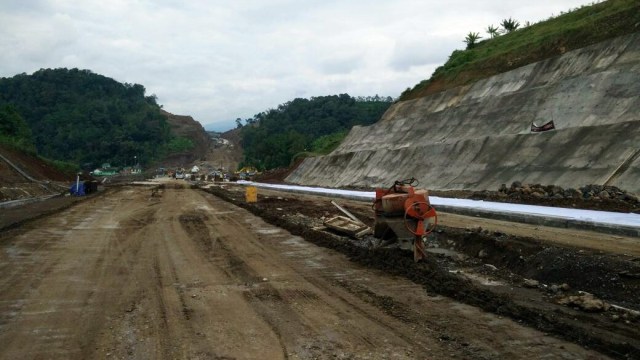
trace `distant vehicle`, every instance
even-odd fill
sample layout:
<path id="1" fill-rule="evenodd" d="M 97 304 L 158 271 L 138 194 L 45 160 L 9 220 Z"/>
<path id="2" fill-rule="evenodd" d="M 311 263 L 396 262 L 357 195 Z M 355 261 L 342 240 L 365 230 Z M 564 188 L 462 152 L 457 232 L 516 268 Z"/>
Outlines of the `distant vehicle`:
<path id="1" fill-rule="evenodd" d="M 243 180 L 249 180 L 253 179 L 254 176 L 260 174 L 260 172 L 254 167 L 248 166 L 246 166 L 242 168 L 235 172 L 235 175 L 238 179 Z"/>
<path id="2" fill-rule="evenodd" d="M 178 179 L 184 179 L 185 177 L 185 175 L 183 171 L 179 170 L 177 170 L 175 174 L 175 178 Z"/>

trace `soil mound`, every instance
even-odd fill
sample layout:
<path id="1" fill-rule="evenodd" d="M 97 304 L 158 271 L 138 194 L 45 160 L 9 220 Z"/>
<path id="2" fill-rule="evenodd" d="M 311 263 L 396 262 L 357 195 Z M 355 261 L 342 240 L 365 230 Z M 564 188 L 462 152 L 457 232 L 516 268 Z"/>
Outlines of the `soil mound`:
<path id="1" fill-rule="evenodd" d="M 478 200 L 538 205 L 557 207 L 586 209 L 628 213 L 631 212 L 640 213 L 640 202 L 638 196 L 614 186 L 588 185 L 576 189 L 572 188 L 564 188 L 555 185 L 523 184 L 519 182 L 513 182 L 508 188 L 505 183 L 496 191 L 477 191 L 464 194 L 457 193 L 463 197 Z"/>
<path id="2" fill-rule="evenodd" d="M 15 149 L 0 145 L 0 185 L 0 202 L 36 197 L 58 193 L 74 180 L 75 174 L 62 172 L 50 163 L 34 155 L 23 152 Z M 22 172 L 18 171 L 15 167 L 18 167 Z"/>

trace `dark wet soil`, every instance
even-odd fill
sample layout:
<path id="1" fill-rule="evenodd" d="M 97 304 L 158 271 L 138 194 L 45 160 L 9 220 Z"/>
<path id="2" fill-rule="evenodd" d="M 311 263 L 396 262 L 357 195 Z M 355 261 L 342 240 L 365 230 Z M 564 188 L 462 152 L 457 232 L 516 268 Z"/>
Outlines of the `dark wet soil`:
<path id="1" fill-rule="evenodd" d="M 612 357 L 624 359 L 640 358 L 640 317 L 637 312 L 611 307 L 606 309 L 588 311 L 575 305 L 570 306 L 559 304 L 562 299 L 587 292 L 604 301 L 631 309 L 640 310 L 640 259 L 627 256 L 598 253 L 579 249 L 550 246 L 532 239 L 484 231 L 441 227 L 430 239 L 430 247 L 451 251 L 457 256 L 437 255 L 429 256 L 426 262 L 414 263 L 412 253 L 396 249 L 386 248 L 370 249 L 348 239 L 324 231 L 314 230 L 313 223 L 327 215 L 327 207 L 293 197 L 265 197 L 260 195 L 257 203 L 247 204 L 242 193 L 213 188 L 206 191 L 248 210 L 269 222 L 322 247 L 330 248 L 345 254 L 354 262 L 398 276 L 403 276 L 425 287 L 428 292 L 437 293 L 500 315 L 507 316 L 540 330 L 597 350 Z M 373 221 L 371 214 L 355 214 L 369 224 Z M 489 285 L 474 279 L 479 277 L 499 284 Z M 464 274 L 475 275 L 472 279 Z"/>
<path id="2" fill-rule="evenodd" d="M 474 192 L 468 191 L 462 196 L 454 196 L 448 192 L 442 192 L 448 197 L 467 198 L 475 200 L 482 200 L 496 202 L 537 205 L 545 206 L 591 210 L 628 213 L 632 212 L 636 213 L 640 212 L 640 205 L 637 201 L 614 199 L 606 199 L 595 197 L 586 199 L 582 198 L 559 198 L 545 197 L 539 198 L 535 196 L 526 194 L 512 194 L 507 196 L 497 191 Z"/>

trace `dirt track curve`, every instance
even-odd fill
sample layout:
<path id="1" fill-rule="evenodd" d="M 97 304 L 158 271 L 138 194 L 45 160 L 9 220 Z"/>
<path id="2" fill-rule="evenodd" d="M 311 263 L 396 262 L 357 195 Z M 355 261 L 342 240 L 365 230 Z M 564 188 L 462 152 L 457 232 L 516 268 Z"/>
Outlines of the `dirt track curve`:
<path id="1" fill-rule="evenodd" d="M 62 212 L 2 233 L 0 246 L 0 359 L 34 358 L 86 359 L 95 358 L 166 359 L 365 359 L 468 358 L 477 359 L 516 358 L 599 359 L 605 356 L 521 325 L 516 322 L 429 292 L 408 280 L 356 265 L 340 253 L 316 246 L 267 223 L 247 211 L 201 191 L 189 189 L 168 189 L 153 198 L 148 188 L 122 187 L 82 202 Z"/>

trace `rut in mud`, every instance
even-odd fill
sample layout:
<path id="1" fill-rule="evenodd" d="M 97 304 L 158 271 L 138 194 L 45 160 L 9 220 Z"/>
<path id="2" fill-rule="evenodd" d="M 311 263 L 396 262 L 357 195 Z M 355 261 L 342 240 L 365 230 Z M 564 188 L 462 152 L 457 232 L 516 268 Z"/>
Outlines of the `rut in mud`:
<path id="1" fill-rule="evenodd" d="M 640 267 L 637 259 L 596 254 L 574 249 L 567 249 L 540 244 L 530 239 L 463 229 L 441 228 L 436 241 L 445 243 L 471 258 L 462 264 L 443 256 L 430 256 L 427 261 L 415 264 L 411 254 L 397 249 L 367 249 L 328 233 L 315 230 L 307 224 L 292 220 L 285 214 L 319 218 L 326 213 L 327 208 L 319 209 L 312 203 L 303 200 L 259 197 L 259 203 L 245 204 L 241 195 L 213 187 L 206 191 L 249 210 L 272 224 L 283 228 L 317 245 L 341 252 L 358 264 L 384 271 L 389 274 L 405 277 L 422 286 L 429 292 L 440 294 L 499 315 L 507 316 L 540 330 L 594 349 L 616 358 L 634 358 L 640 356 L 640 318 L 626 312 L 591 313 L 557 303 L 559 291 L 542 285 L 535 288 L 521 288 L 524 278 L 536 279 L 542 284 L 567 284 L 572 288 L 590 292 L 609 301 L 614 301 L 634 309 L 640 308 L 638 275 Z M 507 286 L 486 286 L 470 280 L 452 268 L 476 267 L 481 273 L 485 263 L 491 263 L 499 271 L 490 275 L 503 279 Z M 390 315 L 402 316 L 403 312 L 394 310 L 394 304 L 384 302 L 390 299 L 371 298 L 386 308 Z M 479 261 L 476 256 L 481 250 L 485 253 Z M 366 214 L 361 214 L 364 219 L 371 220 Z"/>

